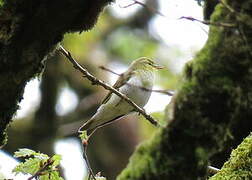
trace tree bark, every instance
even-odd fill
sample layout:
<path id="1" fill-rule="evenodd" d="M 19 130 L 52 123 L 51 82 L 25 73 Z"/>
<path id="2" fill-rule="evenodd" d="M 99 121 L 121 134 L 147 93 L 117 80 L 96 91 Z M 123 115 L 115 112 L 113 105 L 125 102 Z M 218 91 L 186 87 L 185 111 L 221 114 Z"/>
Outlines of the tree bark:
<path id="1" fill-rule="evenodd" d="M 9 124 L 13 115 L 18 108 L 18 103 L 22 100 L 24 88 L 27 82 L 32 78 L 41 73 L 44 67 L 43 62 L 45 59 L 47 54 L 53 50 L 56 44 L 62 40 L 64 33 L 75 31 L 84 31 L 90 29 L 95 23 L 99 13 L 100 13 L 105 5 L 113 0 L 78 0 L 74 1 L 68 0 L 44 1 L 41 0 L 37 1 L 24 0 L 20 1 L 12 1 L 0 0 L 0 70 L 1 74 L 0 79 L 0 103 L 0 146 L 5 144 L 7 140 L 6 135 L 6 128 Z"/>
<path id="2" fill-rule="evenodd" d="M 211 158 L 216 154 L 226 152 L 235 144 L 241 143 L 241 139 L 245 138 L 250 133 L 252 125 L 252 76 L 251 29 L 252 25 L 251 20 L 252 0 L 236 1 L 229 1 L 217 5 L 211 18 L 211 22 L 220 22 L 234 24 L 236 28 L 229 28 L 222 26 L 211 26 L 207 43 L 192 61 L 187 64 L 184 73 L 184 81 L 173 100 L 173 105 L 167 114 L 167 118 L 171 123 L 165 128 L 159 129 L 153 138 L 139 146 L 131 158 L 127 168 L 118 176 L 117 180 L 145 180 L 168 179 L 191 180 L 200 179 L 206 179 L 207 173 L 207 166 L 211 162 Z M 222 163 L 223 158 L 219 158 L 220 162 Z"/>

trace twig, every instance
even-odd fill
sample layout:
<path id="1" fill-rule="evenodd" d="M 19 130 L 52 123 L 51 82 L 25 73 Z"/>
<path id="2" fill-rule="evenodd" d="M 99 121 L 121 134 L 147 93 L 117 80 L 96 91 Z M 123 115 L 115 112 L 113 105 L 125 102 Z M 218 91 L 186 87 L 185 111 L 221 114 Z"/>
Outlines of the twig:
<path id="1" fill-rule="evenodd" d="M 86 140 L 86 143 L 83 143 L 83 157 L 85 161 L 89 172 L 88 179 L 89 180 L 91 179 L 91 177 L 95 180 L 96 180 L 96 178 L 94 174 L 90 164 L 89 161 L 87 154 L 87 147 L 88 145 Z"/>
<path id="2" fill-rule="evenodd" d="M 33 175 L 26 180 L 32 180 L 33 178 L 37 178 L 38 176 L 42 175 L 43 171 L 45 171 L 49 166 L 53 164 L 54 161 L 50 159 L 48 159 L 44 165 Z"/>
<path id="3" fill-rule="evenodd" d="M 208 166 L 207 168 L 209 173 L 214 174 L 218 173 L 218 172 L 221 170 L 212 166 Z"/>
<path id="4" fill-rule="evenodd" d="M 100 69 L 104 70 L 116 75 L 121 76 L 121 74 L 115 72 L 108 68 L 104 66 L 99 66 Z"/>
<path id="5" fill-rule="evenodd" d="M 174 94 L 175 93 L 167 90 L 156 90 L 150 89 L 140 86 L 135 85 L 128 83 L 125 84 L 132 86 L 137 87 L 145 91 L 155 92 L 158 93 L 165 94 L 169 96 L 173 96 Z M 108 68 L 103 66 L 99 66 L 100 69 L 107 71 L 118 76 L 121 76 L 121 74 L 115 72 Z"/>
<path id="6" fill-rule="evenodd" d="M 224 27 L 233 28 L 238 26 L 235 24 L 225 23 L 221 22 L 217 22 L 205 21 L 201 20 L 191 17 L 185 16 L 183 16 L 178 19 L 188 19 L 186 20 L 196 21 L 206 25 L 220 26 Z M 140 5 L 152 12 L 161 15 L 159 16 L 167 17 L 156 9 L 148 6 L 144 3 L 140 2 L 136 0 L 132 0 L 133 2 L 125 6 L 119 6 L 122 8 L 127 8 L 136 4 Z M 219 0 L 220 2 L 221 3 L 226 7 L 233 13 L 235 13 L 235 10 L 233 9 L 221 0 Z"/>
<path id="7" fill-rule="evenodd" d="M 132 0 L 132 3 L 129 4 L 125 6 L 122 6 L 118 5 L 122 8 L 127 8 L 137 4 L 145 8 L 151 12 L 154 13 L 159 14 L 161 16 L 165 17 L 165 15 L 161 13 L 161 12 L 154 8 L 150 7 L 147 5 L 141 2 L 136 0 Z"/>
<path id="8" fill-rule="evenodd" d="M 201 20 L 188 16 L 183 16 L 178 19 L 187 19 L 187 20 L 199 22 L 206 25 L 220 26 L 230 28 L 234 28 L 238 26 L 235 24 L 225 23 L 221 22 L 217 22 L 205 21 Z"/>
<path id="9" fill-rule="evenodd" d="M 146 114 L 145 110 L 141 108 L 129 98 L 125 95 L 120 92 L 106 83 L 98 79 L 94 76 L 91 74 L 76 61 L 74 59 L 71 55 L 70 52 L 66 51 L 60 44 L 58 50 L 72 63 L 74 68 L 81 72 L 84 76 L 86 78 L 94 85 L 99 85 L 103 87 L 105 89 L 110 91 L 118 96 L 124 100 L 133 107 L 135 111 L 139 112 L 141 114 L 152 124 L 156 126 L 159 126 L 156 120 L 153 119 L 150 115 Z"/>

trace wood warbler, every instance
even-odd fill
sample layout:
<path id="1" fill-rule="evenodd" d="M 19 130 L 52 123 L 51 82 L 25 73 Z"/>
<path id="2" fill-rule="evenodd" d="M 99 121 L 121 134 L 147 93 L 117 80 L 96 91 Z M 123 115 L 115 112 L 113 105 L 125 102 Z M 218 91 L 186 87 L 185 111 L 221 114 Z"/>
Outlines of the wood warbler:
<path id="1" fill-rule="evenodd" d="M 151 94 L 151 90 L 153 86 L 154 78 L 154 70 L 163 68 L 156 64 L 150 59 L 145 57 L 141 57 L 141 58 L 134 60 L 126 72 L 122 73 L 116 82 L 113 87 L 119 91 L 124 94 L 140 107 L 145 106 L 148 101 Z M 132 106 L 115 94 L 111 92 L 109 92 L 102 102 L 101 106 L 100 106 L 95 114 L 85 123 L 80 127 L 79 132 L 86 130 L 89 135 L 96 130 L 96 129 L 106 125 L 132 112 L 134 112 L 134 108 Z"/>

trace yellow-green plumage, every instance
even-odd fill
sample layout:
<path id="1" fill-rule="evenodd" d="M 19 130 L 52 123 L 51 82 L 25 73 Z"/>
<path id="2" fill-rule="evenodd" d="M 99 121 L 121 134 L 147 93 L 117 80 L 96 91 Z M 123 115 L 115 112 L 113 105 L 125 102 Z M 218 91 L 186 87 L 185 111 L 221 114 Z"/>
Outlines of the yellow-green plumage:
<path id="1" fill-rule="evenodd" d="M 117 89 L 128 97 L 139 106 L 142 107 L 148 102 L 151 92 L 141 89 L 141 87 L 152 89 L 154 78 L 154 69 L 161 66 L 156 65 L 153 61 L 147 58 L 143 57 L 132 62 L 130 66 L 127 71 L 122 74 L 121 75 L 116 82 L 113 87 Z M 126 102 L 116 95 L 110 92 L 109 92 L 103 101 L 101 106 L 98 108 L 97 112 L 93 115 L 91 119 L 86 122 L 80 129 L 81 131 L 86 130 L 90 132 L 115 120 L 134 111 L 134 108 Z"/>

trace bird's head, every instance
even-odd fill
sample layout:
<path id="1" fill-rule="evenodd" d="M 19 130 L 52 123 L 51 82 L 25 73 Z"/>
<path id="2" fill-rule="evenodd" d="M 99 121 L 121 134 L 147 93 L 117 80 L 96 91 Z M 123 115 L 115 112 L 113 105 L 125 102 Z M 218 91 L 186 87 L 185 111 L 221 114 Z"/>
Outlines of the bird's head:
<path id="1" fill-rule="evenodd" d="M 151 70 L 158 69 L 162 69 L 165 68 L 155 63 L 154 62 L 154 61 L 150 59 L 145 57 L 140 57 L 142 58 L 139 58 L 135 60 L 131 63 L 131 68 L 134 70 L 142 69 Z"/>

